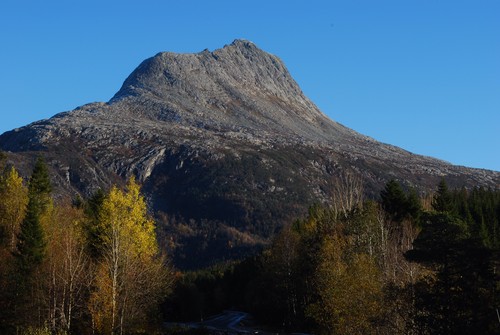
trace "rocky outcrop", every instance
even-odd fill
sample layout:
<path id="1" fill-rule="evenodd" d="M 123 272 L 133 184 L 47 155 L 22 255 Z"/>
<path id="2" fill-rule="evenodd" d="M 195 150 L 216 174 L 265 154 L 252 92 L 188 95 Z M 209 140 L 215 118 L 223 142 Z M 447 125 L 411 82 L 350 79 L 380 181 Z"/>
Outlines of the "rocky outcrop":
<path id="1" fill-rule="evenodd" d="M 93 103 L 0 135 L 0 149 L 10 152 L 10 158 L 26 176 L 35 157 L 42 153 L 50 165 L 59 195 L 90 195 L 99 187 L 108 187 L 134 175 L 142 182 L 152 210 L 161 222 L 166 237 L 165 247 L 174 248 L 177 263 L 186 266 L 205 264 L 210 258 L 238 257 L 264 243 L 280 226 L 303 214 L 311 203 L 328 201 L 331 197 L 332 181 L 343 171 L 353 171 L 363 178 L 368 194 L 376 194 L 388 179 L 395 178 L 410 186 L 425 190 L 432 189 L 443 176 L 453 186 L 474 186 L 499 187 L 500 172 L 455 166 L 433 158 L 415 155 L 396 147 L 380 143 L 330 120 L 305 96 L 280 59 L 261 50 L 249 41 L 236 40 L 231 44 L 212 52 L 205 50 L 196 54 L 160 53 L 142 63 L 125 81 L 118 93 L 108 103 Z"/>

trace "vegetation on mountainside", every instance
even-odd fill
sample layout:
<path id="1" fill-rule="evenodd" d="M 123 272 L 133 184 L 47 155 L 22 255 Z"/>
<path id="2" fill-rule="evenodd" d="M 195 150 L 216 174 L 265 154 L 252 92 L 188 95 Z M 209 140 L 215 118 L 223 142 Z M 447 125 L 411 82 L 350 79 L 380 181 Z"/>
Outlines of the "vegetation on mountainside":
<path id="1" fill-rule="evenodd" d="M 151 333 L 161 314 L 170 320 L 185 321 L 200 320 L 230 307 L 254 314 L 257 322 L 285 332 L 307 331 L 319 334 L 498 334 L 500 327 L 498 316 L 500 305 L 500 190 L 478 188 L 450 190 L 443 179 L 434 195 L 424 196 L 394 180 L 388 182 L 377 201 L 364 199 L 363 185 L 355 175 L 347 174 L 337 179 L 331 204 L 311 206 L 308 215 L 282 228 L 261 252 L 238 262 L 220 264 L 204 270 L 173 274 L 161 250 L 169 239 L 166 230 L 156 234 L 155 224 L 147 214 L 146 203 L 133 177 L 124 189 L 112 188 L 108 192 L 98 191 L 88 200 L 53 201 L 48 171 L 42 159 L 37 161 L 30 179 L 26 184 L 14 168 L 6 166 L 0 158 L 0 333 L 7 334 L 127 334 Z M 217 239 L 230 239 L 223 227 L 219 227 Z M 240 236 L 241 243 L 257 243 L 246 236 Z"/>
<path id="2" fill-rule="evenodd" d="M 500 285 L 498 267 L 500 262 L 497 236 L 500 214 L 500 191 L 477 188 L 470 190 L 448 190 L 445 182 L 441 182 L 435 195 L 428 201 L 421 201 L 412 188 L 406 190 L 396 181 L 390 181 L 381 193 L 380 202 L 364 201 L 359 198 L 346 207 L 349 199 L 336 199 L 344 204 L 330 207 L 312 206 L 307 217 L 283 229 L 275 238 L 271 246 L 258 255 L 240 262 L 196 272 L 186 273 L 176 282 L 173 294 L 165 305 L 168 314 L 179 321 L 196 320 L 230 307 L 250 312 L 262 323 L 284 331 L 309 331 L 321 334 L 497 334 L 500 328 L 497 311 L 500 307 Z M 360 186 L 351 180 L 351 188 Z"/>

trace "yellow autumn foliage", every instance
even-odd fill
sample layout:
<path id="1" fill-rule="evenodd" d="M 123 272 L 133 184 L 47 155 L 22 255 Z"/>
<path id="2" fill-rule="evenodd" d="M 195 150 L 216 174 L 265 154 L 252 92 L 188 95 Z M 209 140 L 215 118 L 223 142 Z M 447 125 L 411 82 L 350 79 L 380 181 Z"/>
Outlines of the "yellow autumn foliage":
<path id="1" fill-rule="evenodd" d="M 130 178 L 125 192 L 115 187 L 112 188 L 104 202 L 102 208 L 100 215 L 100 222 L 105 232 L 105 242 L 110 244 L 119 242 L 124 250 L 131 253 L 135 256 L 144 257 L 150 257 L 158 253 L 158 248 L 155 236 L 155 228 L 154 221 L 148 217 L 146 204 L 144 199 L 140 192 L 140 187 L 136 182 L 134 178 Z"/>
<path id="2" fill-rule="evenodd" d="M 11 251 L 14 250 L 16 243 L 16 236 L 19 230 L 20 224 L 24 217 L 28 200 L 28 188 L 23 184 L 23 180 L 14 167 L 12 167 L 5 175 L 1 177 L 0 194 L 0 229 L 4 231 Z"/>
<path id="3" fill-rule="evenodd" d="M 136 327 L 145 321 L 148 313 L 161 300 L 170 284 L 169 275 L 163 259 L 160 255 L 156 239 L 154 221 L 148 217 L 146 203 L 134 178 L 130 178 L 125 191 L 113 187 L 104 200 L 100 211 L 98 224 L 101 231 L 103 244 L 102 258 L 96 266 L 95 289 L 91 295 L 89 305 L 95 329 L 102 334 L 108 334 L 123 333 L 125 329 Z"/>
<path id="4" fill-rule="evenodd" d="M 350 249 L 350 242 L 346 236 L 335 234 L 324 239 L 319 255 L 320 260 L 315 277 L 319 297 L 318 301 L 310 306 L 307 313 L 328 333 L 341 334 L 373 334 L 371 320 L 377 317 L 381 308 L 382 288 L 381 275 L 373 258 L 363 253 L 352 253 Z"/>

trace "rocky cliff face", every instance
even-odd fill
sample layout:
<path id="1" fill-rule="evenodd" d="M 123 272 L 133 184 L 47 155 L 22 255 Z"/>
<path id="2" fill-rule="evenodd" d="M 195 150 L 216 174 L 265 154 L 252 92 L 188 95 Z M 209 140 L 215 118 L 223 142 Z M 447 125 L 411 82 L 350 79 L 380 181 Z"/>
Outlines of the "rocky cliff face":
<path id="1" fill-rule="evenodd" d="M 234 258 L 251 251 L 266 241 L 279 227 L 305 212 L 310 203 L 329 201 L 334 178 L 346 170 L 362 176 L 368 194 L 376 194 L 388 179 L 395 178 L 424 190 L 435 186 L 440 178 L 445 177 L 452 186 L 468 186 L 479 185 L 497 187 L 500 183 L 500 173 L 455 166 L 436 159 L 415 155 L 396 147 L 380 143 L 353 131 L 329 119 L 304 95 L 279 58 L 264 52 L 248 41 L 236 40 L 231 44 L 212 52 L 206 50 L 196 54 L 160 53 L 142 63 L 125 81 L 118 93 L 108 103 L 93 103 L 0 135 L 0 149 L 10 152 L 10 158 L 26 176 L 36 155 L 43 154 L 51 168 L 59 195 L 90 194 L 100 187 L 106 188 L 134 175 L 142 182 L 152 210 L 160 221 L 166 237 L 165 246 L 173 250 L 177 264 L 188 267 L 208 263 L 213 259 Z"/>

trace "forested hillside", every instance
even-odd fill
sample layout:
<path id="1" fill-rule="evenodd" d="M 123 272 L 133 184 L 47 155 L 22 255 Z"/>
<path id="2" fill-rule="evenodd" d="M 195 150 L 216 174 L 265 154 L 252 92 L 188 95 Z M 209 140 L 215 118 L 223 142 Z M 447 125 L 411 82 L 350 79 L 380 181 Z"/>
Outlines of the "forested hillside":
<path id="1" fill-rule="evenodd" d="M 317 334 L 498 334 L 500 330 L 498 315 L 500 306 L 500 190 L 479 188 L 450 190 L 443 178 L 432 194 L 425 194 L 391 179 L 376 199 L 365 199 L 362 179 L 353 174 L 346 174 L 339 181 L 329 205 L 311 205 L 308 215 L 287 224 L 262 251 L 244 260 L 224 262 L 210 268 L 191 272 L 175 272 L 159 246 L 170 238 L 163 233 L 158 237 L 154 221 L 148 216 L 145 202 L 137 182 L 132 177 L 123 190 L 113 186 L 109 191 L 99 191 L 87 199 L 53 199 L 51 182 L 43 158 L 38 158 L 29 180 L 23 180 L 13 166 L 6 166 L 3 153 L 0 170 L 0 333 L 5 334 L 113 334 L 188 333 L 192 330 L 162 330 L 161 321 L 196 321 L 230 308 L 251 313 L 258 324 L 278 332 L 309 332 Z"/>
<path id="2" fill-rule="evenodd" d="M 377 201 L 362 199 L 359 180 L 349 176 L 331 207 L 312 206 L 306 218 L 299 219 L 281 231 L 270 247 L 257 256 L 234 264 L 186 274 L 176 283 L 173 295 L 165 306 L 170 316 L 180 320 L 196 320 L 201 316 L 214 314 L 229 306 L 250 312 L 261 322 L 283 332 L 310 332 L 320 334 L 499 334 L 500 322 L 497 314 L 500 307 L 499 245 L 500 191 L 482 188 L 449 190 L 444 180 L 438 185 L 434 194 L 420 197 L 414 189 L 405 189 L 395 180 L 388 182 Z"/>

